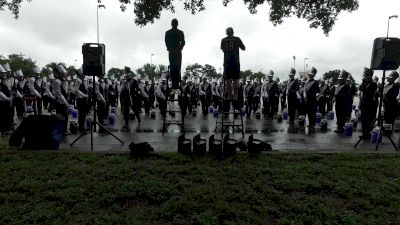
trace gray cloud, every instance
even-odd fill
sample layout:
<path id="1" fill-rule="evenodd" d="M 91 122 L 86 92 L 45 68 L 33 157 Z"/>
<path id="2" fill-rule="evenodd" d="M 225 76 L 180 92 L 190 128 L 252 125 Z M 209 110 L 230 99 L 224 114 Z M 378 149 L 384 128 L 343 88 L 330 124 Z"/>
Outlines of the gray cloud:
<path id="1" fill-rule="evenodd" d="M 137 27 L 133 21 L 132 7 L 129 7 L 127 12 L 121 12 L 118 1 L 104 2 L 107 8 L 100 11 L 100 41 L 106 44 L 107 68 L 129 66 L 136 68 L 150 61 L 150 55 L 154 53 L 153 64 L 167 64 L 168 60 L 164 42 L 164 33 L 170 26 L 170 19 L 177 17 L 180 21 L 180 28 L 185 32 L 187 44 L 184 50 L 183 64 L 197 63 L 214 65 L 218 70 L 222 65 L 222 54 L 219 48 L 220 40 L 224 37 L 225 27 L 233 26 L 237 36 L 241 37 L 247 48 L 241 55 L 242 70 L 249 69 L 266 72 L 272 69 L 279 77 L 285 77 L 293 63 L 292 55 L 297 56 L 296 67 L 298 71 L 303 71 L 303 58 L 308 57 L 310 66 L 315 66 L 320 74 L 335 69 L 346 69 L 351 72 L 359 79 L 363 67 L 369 65 L 374 37 L 385 36 L 387 17 L 393 14 L 400 14 L 400 2 L 396 0 L 375 1 L 361 0 L 358 12 L 341 14 L 329 37 L 324 36 L 322 30 L 310 29 L 306 21 L 295 18 L 286 18 L 283 24 L 275 27 L 268 21 L 268 6 L 261 6 L 257 15 L 250 14 L 242 1 L 236 0 L 227 7 L 223 7 L 220 1 L 206 1 L 207 10 L 196 15 L 192 15 L 184 10 L 178 4 L 176 14 L 163 11 L 161 19 L 143 28 Z M 81 44 L 87 42 L 96 42 L 96 1 L 70 0 L 66 1 L 42 0 L 35 0 L 30 3 L 23 3 L 19 20 L 13 19 L 9 12 L 2 11 L 0 15 L 0 41 L 2 54 L 23 53 L 33 58 L 42 66 L 51 61 L 63 61 L 72 65 L 75 59 L 82 63 Z M 400 19 L 391 21 L 391 36 L 400 36 Z"/>

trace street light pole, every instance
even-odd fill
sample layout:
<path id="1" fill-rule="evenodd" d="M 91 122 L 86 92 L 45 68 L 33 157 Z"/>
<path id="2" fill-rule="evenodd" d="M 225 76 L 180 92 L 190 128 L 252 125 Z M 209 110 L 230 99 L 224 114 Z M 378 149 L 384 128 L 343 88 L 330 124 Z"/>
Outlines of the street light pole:
<path id="1" fill-rule="evenodd" d="M 97 5 L 97 43 L 99 43 L 99 8 L 104 8 L 105 10 L 105 5 Z"/>
<path id="2" fill-rule="evenodd" d="M 293 68 L 296 69 L 296 63 L 295 65 L 296 57 L 297 56 L 293 56 L 294 66 Z"/>
<path id="3" fill-rule="evenodd" d="M 389 36 L 389 28 L 390 20 L 393 18 L 398 18 L 398 15 L 391 15 L 393 16 L 389 16 L 388 20 L 387 33 L 387 39 Z"/>

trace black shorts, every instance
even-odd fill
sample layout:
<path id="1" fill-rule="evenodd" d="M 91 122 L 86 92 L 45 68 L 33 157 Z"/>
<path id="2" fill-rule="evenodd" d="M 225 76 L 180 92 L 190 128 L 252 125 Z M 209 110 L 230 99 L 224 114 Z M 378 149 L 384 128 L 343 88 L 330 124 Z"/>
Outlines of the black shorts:
<path id="1" fill-rule="evenodd" d="M 227 79 L 240 79 L 240 64 L 236 63 L 232 63 L 234 64 L 226 64 L 224 67 L 224 78 Z"/>

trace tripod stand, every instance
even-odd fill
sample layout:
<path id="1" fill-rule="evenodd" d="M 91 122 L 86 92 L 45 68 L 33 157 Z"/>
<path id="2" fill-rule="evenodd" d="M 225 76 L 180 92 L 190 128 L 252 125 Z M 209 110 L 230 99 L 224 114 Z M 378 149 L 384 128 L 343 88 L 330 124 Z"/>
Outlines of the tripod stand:
<path id="1" fill-rule="evenodd" d="M 221 136 L 222 140 L 224 138 L 224 134 L 225 128 L 229 128 L 232 127 L 232 132 L 235 132 L 235 128 L 239 128 L 242 134 L 242 138 L 244 138 L 244 135 L 243 116 L 240 109 L 237 113 L 234 105 L 233 108 L 233 112 L 230 111 L 230 107 L 229 98 L 228 101 L 228 105 L 225 105 L 226 98 L 225 100 L 226 91 L 226 77 L 223 76 L 223 84 L 222 105 L 221 122 L 218 121 L 218 117 L 217 116 L 215 132 L 218 128 L 218 124 L 221 124 Z M 240 123 L 236 124 L 235 121 L 235 117 L 238 113 L 239 114 L 241 119 Z M 229 121 L 230 114 L 233 114 L 233 120 Z M 235 88 L 233 84 L 231 84 L 231 87 Z M 227 108 L 227 112 L 225 111 L 225 107 Z M 228 118 L 224 119 L 226 115 Z M 228 82 L 232 82 L 230 79 Z M 233 90 L 229 90 L 227 91 L 231 91 Z M 235 90 L 236 92 L 239 90 Z M 227 133 L 229 134 L 229 130 Z M 235 100 L 238 101 L 238 99 Z"/>
<path id="2" fill-rule="evenodd" d="M 91 124 L 89 128 L 88 128 L 79 136 L 69 145 L 72 146 L 76 143 L 76 142 L 90 131 L 91 139 L 91 151 L 93 151 L 93 132 L 97 131 L 96 130 L 96 124 L 100 126 L 99 127 L 106 131 L 106 133 L 110 134 L 122 144 L 124 144 L 124 142 L 116 136 L 109 131 L 106 127 L 99 122 L 97 121 L 96 114 L 97 113 L 96 106 L 96 101 L 95 80 L 95 75 L 93 75 L 92 78 L 92 99 L 92 103 L 91 107 L 93 108 L 93 117 L 94 119 Z"/>
<path id="3" fill-rule="evenodd" d="M 380 98 L 378 112 L 378 118 L 374 120 L 375 121 L 371 124 L 376 125 L 372 127 L 374 128 L 378 127 L 379 128 L 379 132 L 375 149 L 375 151 L 377 151 L 380 143 L 380 140 L 382 136 L 382 134 L 388 138 L 396 151 L 400 151 L 399 150 L 392 138 L 390 134 L 390 132 L 384 130 L 383 124 L 384 120 L 383 116 L 382 115 L 382 107 L 384 90 L 386 75 L 386 70 L 383 71 L 382 82 L 382 87 L 380 91 Z M 354 148 L 357 148 L 358 144 L 363 140 L 363 136 L 360 136 L 359 140 L 358 141 L 354 146 Z"/>

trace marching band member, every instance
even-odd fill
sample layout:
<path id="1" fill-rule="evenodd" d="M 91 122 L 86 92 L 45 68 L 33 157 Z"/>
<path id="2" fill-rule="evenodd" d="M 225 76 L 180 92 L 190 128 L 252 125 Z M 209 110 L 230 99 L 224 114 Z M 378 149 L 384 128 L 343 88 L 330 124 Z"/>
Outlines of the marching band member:
<path id="1" fill-rule="evenodd" d="M 55 98 L 55 107 L 56 113 L 64 117 L 64 130 L 66 134 L 68 134 L 67 130 L 68 118 L 68 112 L 69 104 L 67 100 L 68 98 L 68 93 L 66 89 L 63 84 L 62 80 L 65 80 L 67 73 L 63 65 L 59 64 L 53 68 L 53 72 L 55 77 L 56 78 L 52 84 L 52 88 Z"/>
<path id="2" fill-rule="evenodd" d="M 373 122 L 376 118 L 376 110 L 377 106 L 375 97 L 378 89 L 378 84 L 372 80 L 373 70 L 368 68 L 364 68 L 363 77 L 363 81 L 359 88 L 360 92 L 360 105 L 359 107 L 361 111 L 362 115 L 362 130 L 363 134 L 362 139 L 367 140 L 371 139 L 370 133 L 373 127 Z"/>
<path id="3" fill-rule="evenodd" d="M 398 73 L 395 70 L 386 77 L 387 83 L 384 88 L 383 97 L 384 109 L 385 107 L 384 113 L 384 117 L 385 123 L 390 124 L 394 127 L 394 122 L 396 117 L 398 113 L 398 102 L 397 97 L 399 93 L 399 84 L 394 82 L 397 77 L 398 77 Z"/>
<path id="4" fill-rule="evenodd" d="M 207 81 L 207 76 L 205 73 L 202 77 L 203 80 L 199 86 L 199 94 L 202 107 L 202 111 L 203 115 L 207 115 L 208 113 L 208 109 L 210 105 L 211 101 L 211 86 Z"/>
<path id="5" fill-rule="evenodd" d="M 347 71 L 343 70 L 342 70 L 340 75 L 338 78 L 339 85 L 335 88 L 335 108 L 337 120 L 337 128 L 334 132 L 338 133 L 342 133 L 344 132 L 344 128 L 347 118 L 347 110 L 349 102 L 351 102 L 351 93 L 350 86 L 346 84 L 346 80 L 349 75 L 350 77 L 350 75 Z"/>
<path id="6" fill-rule="evenodd" d="M 247 77 L 246 80 L 247 83 L 245 87 L 244 94 L 246 109 L 246 117 L 249 118 L 250 118 L 252 109 L 252 104 L 254 93 L 254 88 L 251 81 L 250 77 Z"/>
<path id="7" fill-rule="evenodd" d="M 89 97 L 89 93 L 88 89 L 83 72 L 82 68 L 75 70 L 75 72 L 78 77 L 74 83 L 74 88 L 76 99 L 77 97 L 76 102 L 78 113 L 78 131 L 80 132 L 84 132 L 84 126 L 85 120 L 90 109 L 89 100 L 88 102 Z"/>
<path id="8" fill-rule="evenodd" d="M 12 105 L 13 99 L 12 95 L 11 90 L 9 87 L 7 77 L 7 72 L 0 64 L 0 81 L 1 79 L 0 86 L 0 109 L 1 107 L 0 114 L 0 133 L 4 136 L 6 132 L 10 131 L 11 125 L 12 122 L 13 124 L 12 112 L 13 108 Z"/>
<path id="9" fill-rule="evenodd" d="M 309 130 L 309 134 L 311 134 L 315 133 L 314 126 L 315 128 L 316 121 L 317 103 L 318 105 L 317 98 L 320 93 L 320 90 L 318 82 L 314 80 L 315 75 L 317 74 L 317 71 L 313 66 L 310 71 L 308 73 L 308 78 L 309 78 L 305 85 L 305 102 L 306 110 L 309 121 L 309 126 L 308 124 Z"/>
<path id="10" fill-rule="evenodd" d="M 286 93 L 288 101 L 288 108 L 289 120 L 289 124 L 294 125 L 295 116 L 296 114 L 296 110 L 298 107 L 298 101 L 299 101 L 297 96 L 300 88 L 300 85 L 297 79 L 295 79 L 296 70 L 292 68 L 291 69 L 289 73 L 289 78 L 288 83 L 286 89 Z"/>
<path id="11" fill-rule="evenodd" d="M 168 85 L 166 81 L 166 74 L 163 74 L 161 77 L 161 84 L 158 85 L 156 92 L 157 100 L 159 104 L 159 108 L 162 116 L 166 116 L 167 104 L 167 85 Z"/>

